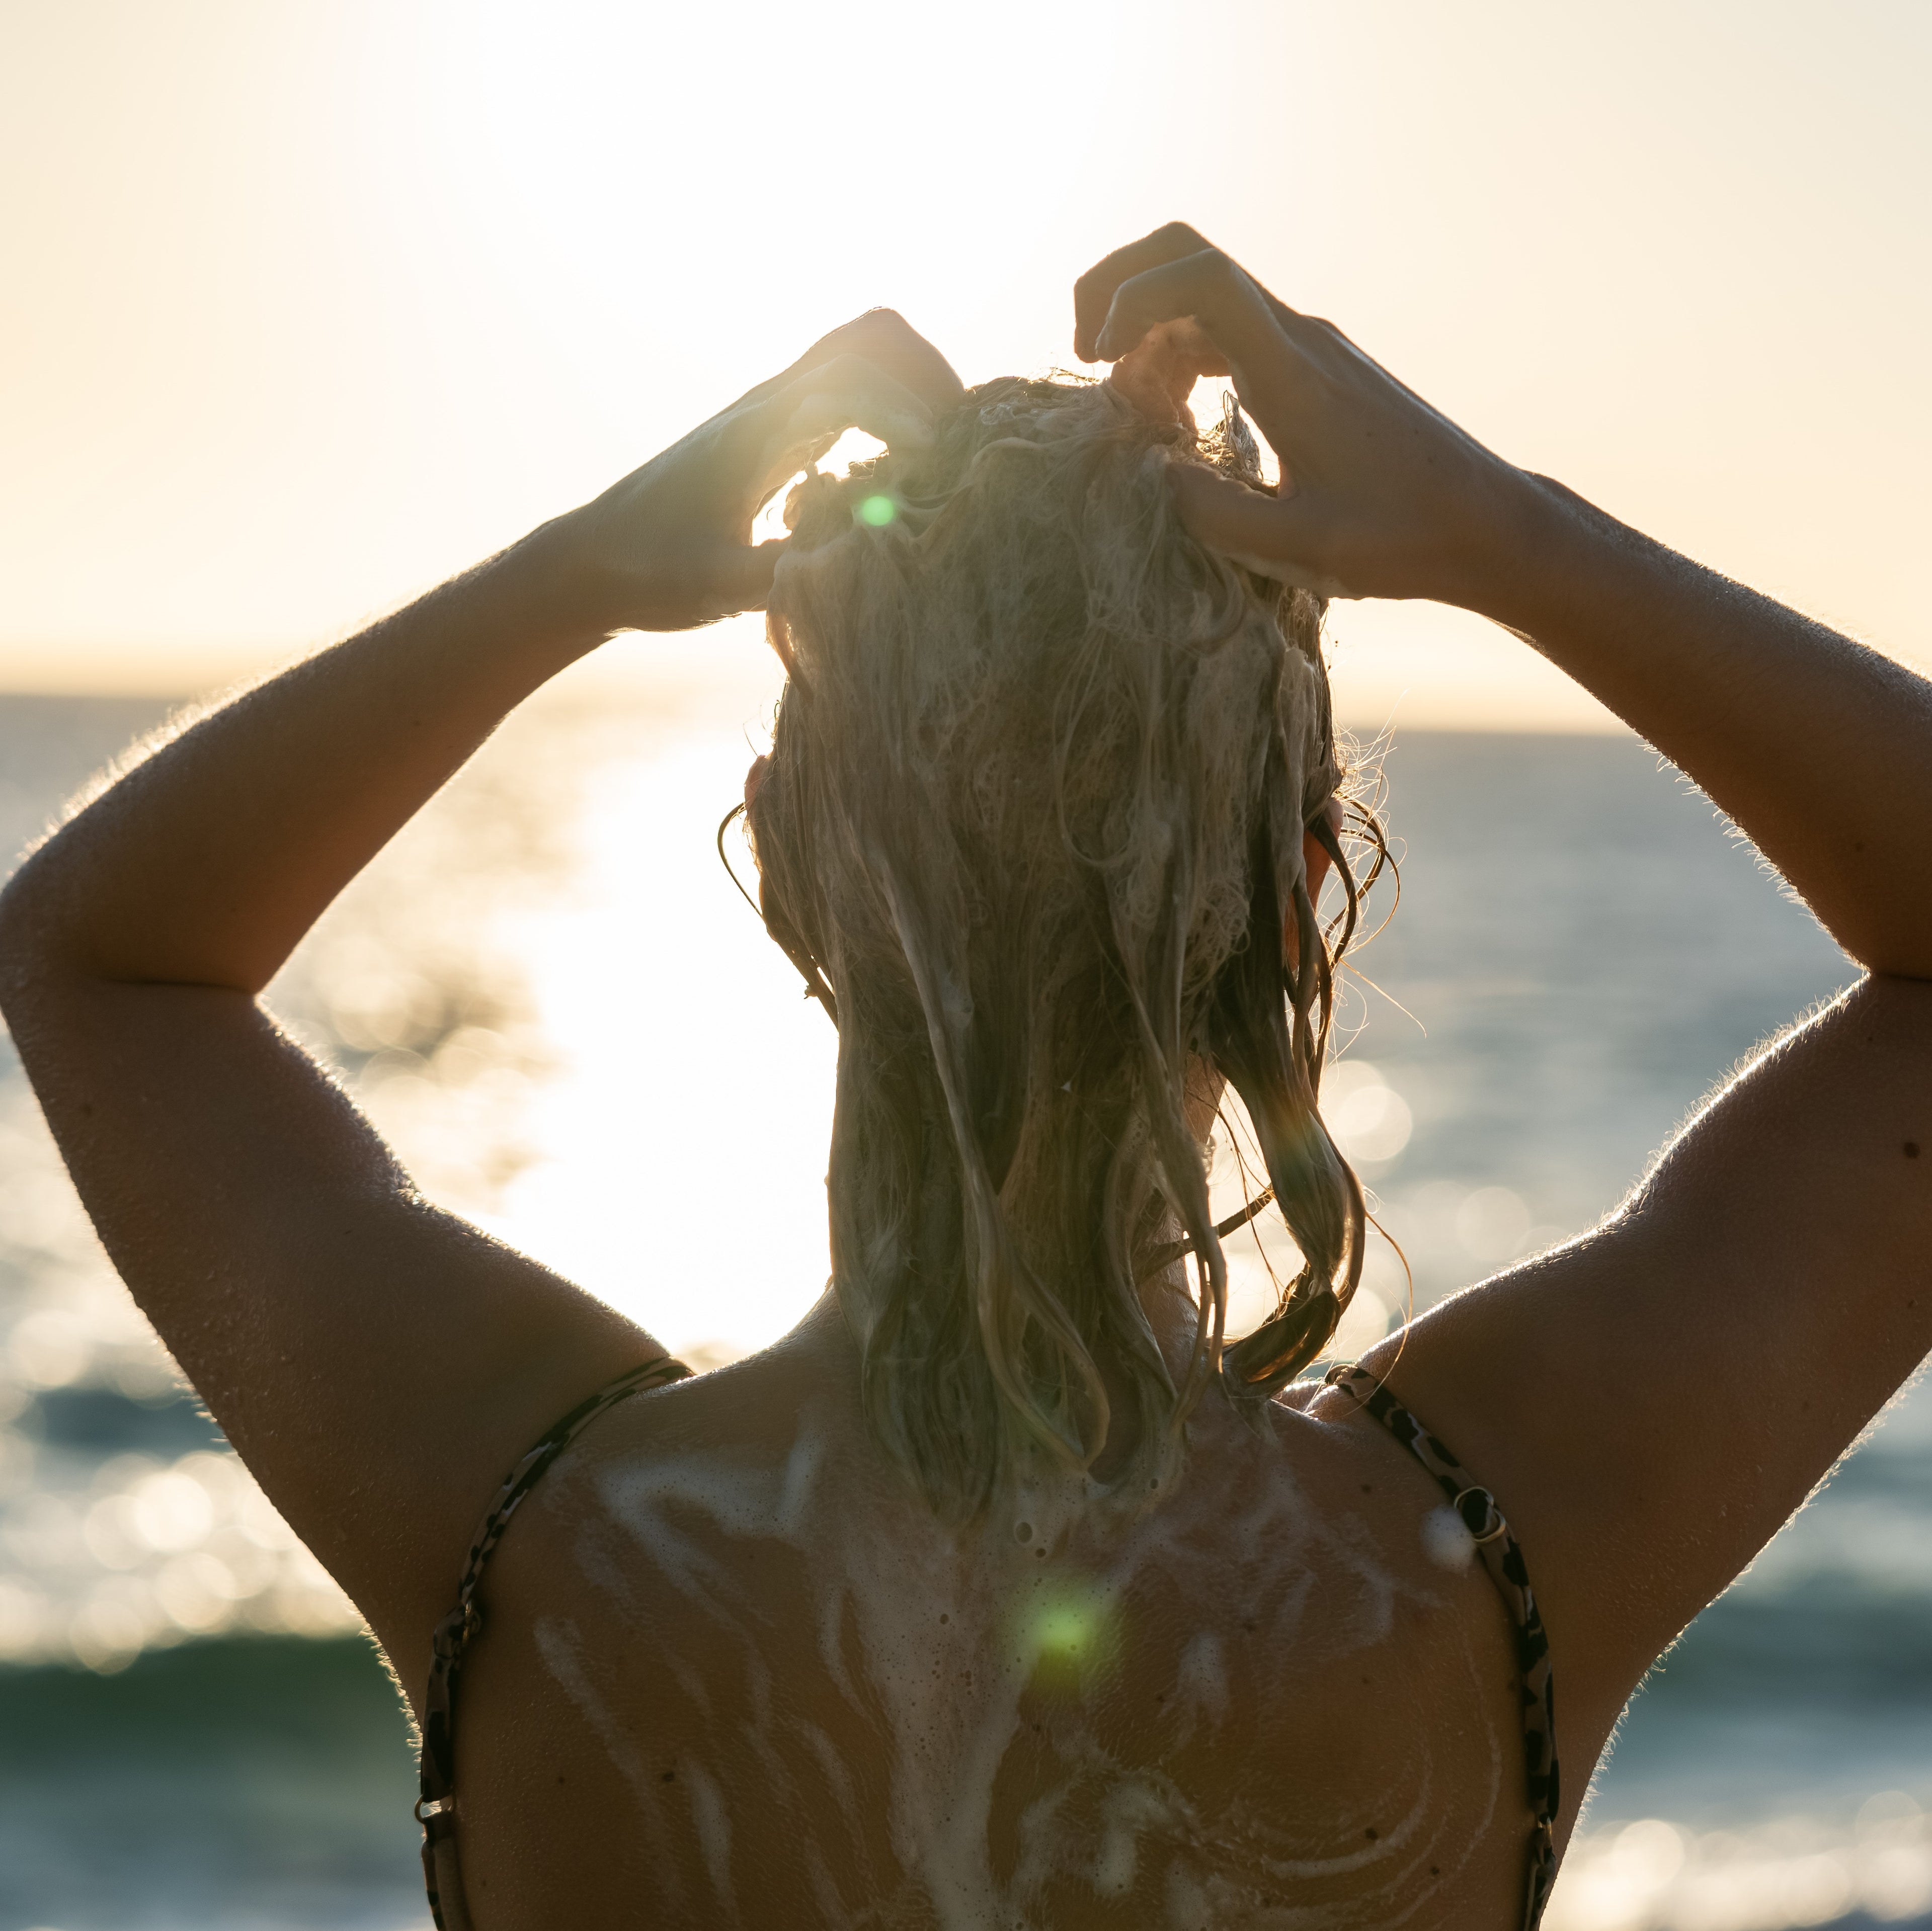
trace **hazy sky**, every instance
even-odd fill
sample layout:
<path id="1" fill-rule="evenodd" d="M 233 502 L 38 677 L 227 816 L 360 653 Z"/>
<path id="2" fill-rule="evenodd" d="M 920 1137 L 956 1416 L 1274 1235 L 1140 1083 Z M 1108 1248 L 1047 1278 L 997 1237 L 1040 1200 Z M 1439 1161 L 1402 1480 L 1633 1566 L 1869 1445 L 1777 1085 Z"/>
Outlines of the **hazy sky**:
<path id="1" fill-rule="evenodd" d="M 1104 249 L 1177 214 L 1223 242 L 1289 300 L 1325 314 L 1486 440 L 1689 550 L 1918 661 L 1932 660 L 1924 575 L 1932 280 L 1927 260 L 1932 7 L 1924 4 L 1425 4 L 1425 0 L 1118 0 L 1104 7 L 985 0 L 960 7 L 380 0 L 0 0 L 0 688 L 190 689 L 329 638 L 601 487 L 854 311 L 889 301 L 940 343 L 969 381 L 1069 356 L 1070 280 Z M 1514 641 L 1430 607 L 1341 605 L 1334 617 L 1344 706 L 1371 721 L 1580 720 L 1588 713 Z M 703 645 L 724 661 L 757 649 L 741 634 Z M 677 654 L 642 643 L 617 653 L 634 666 Z"/>

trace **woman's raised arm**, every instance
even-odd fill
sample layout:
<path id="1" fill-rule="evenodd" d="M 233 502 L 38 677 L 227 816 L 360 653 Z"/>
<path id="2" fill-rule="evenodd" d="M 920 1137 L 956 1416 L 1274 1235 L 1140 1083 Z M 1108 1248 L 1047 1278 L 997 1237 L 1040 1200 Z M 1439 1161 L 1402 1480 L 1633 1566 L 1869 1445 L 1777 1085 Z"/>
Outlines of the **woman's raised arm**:
<path id="1" fill-rule="evenodd" d="M 1510 466 L 1422 401 L 1330 325 L 1292 310 L 1189 227 L 1175 223 L 1106 258 L 1076 285 L 1076 349 L 1124 359 L 1129 379 L 1147 364 L 1183 394 L 1201 373 L 1227 373 L 1280 460 L 1283 483 L 1272 498 L 1198 468 L 1178 472 L 1189 525 L 1204 542 L 1274 575 L 1341 597 L 1430 598 L 1487 615 L 1530 641 L 1695 779 L 1748 834 L 1852 958 L 1875 972 L 1932 979 L 1932 684 L 1883 656 L 1683 557 L 1619 523 L 1557 483 Z"/>
<path id="2" fill-rule="evenodd" d="M 234 700 L 172 738 L 77 814 L 25 863 L 0 899 L 0 999 L 29 1075 L 94 1223 L 123 1278 L 267 1491 L 400 1653 L 399 1667 L 442 1612 L 482 1499 L 533 1434 L 593 1387 L 654 1351 L 647 1336 L 594 1300 L 424 1202 L 346 1096 L 262 1015 L 254 999 L 329 901 L 528 693 L 616 629 L 686 628 L 763 601 L 779 545 L 749 546 L 751 522 L 769 491 L 855 423 L 896 443 L 921 438 L 931 409 L 959 392 L 942 358 L 894 315 L 879 311 L 850 324 L 612 490 L 382 622 Z"/>
<path id="3" fill-rule="evenodd" d="M 1172 226 L 1108 257 L 1077 286 L 1076 346 L 1116 361 L 1117 382 L 1174 406 L 1202 373 L 1227 373 L 1282 461 L 1281 490 L 1268 496 L 1192 467 L 1176 474 L 1189 526 L 1203 541 L 1264 572 L 1337 595 L 1430 598 L 1483 612 L 1531 640 L 1696 779 L 1774 864 L 1870 978 L 1778 1045 L 1701 1112 L 1618 1211 L 1593 1234 L 1444 1303 L 1368 1358 L 1492 1488 L 1520 1536 L 1543 1604 L 1560 1680 L 1559 1753 L 1567 1763 L 1592 1762 L 1632 1686 L 1687 1621 L 1742 1570 L 1932 1345 L 1932 687 L 1896 664 L 1630 531 L 1557 484 L 1513 468 L 1438 415 L 1326 323 L 1294 313 L 1190 229 Z"/>
<path id="4" fill-rule="evenodd" d="M 52 978 L 212 986 L 259 992 L 330 901 L 524 697 L 617 629 L 686 629 L 762 604 L 781 544 L 748 545 L 751 522 L 770 491 L 854 423 L 898 442 L 922 436 L 932 406 L 958 388 L 942 358 L 893 314 L 880 310 L 848 325 L 610 491 L 344 643 L 312 658 L 199 720 L 76 816 L 23 866 L 8 889 L 0 926 L 16 998 Z"/>

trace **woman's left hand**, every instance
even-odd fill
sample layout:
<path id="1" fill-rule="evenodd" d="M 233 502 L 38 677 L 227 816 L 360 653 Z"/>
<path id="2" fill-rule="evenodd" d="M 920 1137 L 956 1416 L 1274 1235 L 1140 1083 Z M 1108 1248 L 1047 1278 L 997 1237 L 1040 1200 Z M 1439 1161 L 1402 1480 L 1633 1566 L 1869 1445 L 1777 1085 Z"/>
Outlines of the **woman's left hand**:
<path id="1" fill-rule="evenodd" d="M 1172 472 L 1184 521 L 1198 541 L 1259 572 L 1333 596 L 1427 597 L 1481 609 L 1517 550 L 1531 481 L 1423 401 L 1330 325 L 1293 310 L 1190 227 L 1174 223 L 1104 259 L 1075 284 L 1076 354 L 1114 362 L 1113 385 L 1156 419 L 1179 420 L 1197 376 L 1232 376 L 1238 397 L 1280 460 L 1280 484 L 1265 495 L 1197 465 Z"/>
<path id="2" fill-rule="evenodd" d="M 562 519 L 574 591 L 589 599 L 586 619 L 603 631 L 686 629 L 764 604 L 783 542 L 751 543 L 752 524 L 760 509 L 787 478 L 823 456 L 847 429 L 856 427 L 902 450 L 929 442 L 933 417 L 963 394 L 962 383 L 940 353 L 890 309 L 870 311 L 824 337 L 794 364 L 741 398 L 590 503 Z"/>

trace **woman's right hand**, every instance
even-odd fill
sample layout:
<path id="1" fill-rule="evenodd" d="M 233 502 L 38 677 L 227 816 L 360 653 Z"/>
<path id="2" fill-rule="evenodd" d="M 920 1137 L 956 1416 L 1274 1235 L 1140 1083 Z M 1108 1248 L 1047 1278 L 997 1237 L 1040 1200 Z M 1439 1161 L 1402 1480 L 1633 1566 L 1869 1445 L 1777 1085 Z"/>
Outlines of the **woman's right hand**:
<path id="1" fill-rule="evenodd" d="M 562 520 L 572 597 L 588 600 L 582 615 L 595 629 L 677 630 L 764 605 L 783 542 L 750 543 L 752 526 L 761 507 L 788 478 L 824 455 L 847 429 L 857 427 L 896 448 L 919 448 L 929 439 L 934 415 L 959 400 L 964 388 L 942 355 L 892 310 L 872 310 L 825 336 L 788 369 L 754 388 L 594 500 Z"/>
<path id="2" fill-rule="evenodd" d="M 1199 541 L 1258 572 L 1332 596 L 1424 597 L 1478 607 L 1512 546 L 1532 490 L 1528 480 L 1404 387 L 1333 326 L 1292 310 L 1190 227 L 1177 222 L 1106 257 L 1076 283 L 1076 353 L 1115 363 L 1114 384 L 1144 404 L 1180 409 L 1200 376 L 1226 374 L 1280 461 L 1281 484 L 1272 498 L 1192 465 L 1175 469 L 1184 521 Z"/>

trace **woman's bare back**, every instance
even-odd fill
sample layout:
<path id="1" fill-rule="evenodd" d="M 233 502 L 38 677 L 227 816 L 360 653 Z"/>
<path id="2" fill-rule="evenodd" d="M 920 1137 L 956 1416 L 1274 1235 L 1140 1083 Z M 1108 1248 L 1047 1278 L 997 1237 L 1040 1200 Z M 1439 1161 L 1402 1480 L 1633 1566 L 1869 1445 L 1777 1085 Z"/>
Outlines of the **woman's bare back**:
<path id="1" fill-rule="evenodd" d="M 532 1497 L 494 1559 L 458 1732 L 466 1879 L 478 1919 L 508 1927 L 549 1924 L 567 1906 L 602 1923 L 636 1920 L 651 1900 L 668 1922 L 758 1927 L 1296 1926 L 1509 1922 L 1520 1910 L 1529 1819 L 1508 1619 L 1478 1566 L 1443 1567 L 1433 1486 L 1372 1424 L 1277 1408 L 1264 1436 L 1216 1402 L 1195 1421 L 1186 1468 L 1172 1492 L 1122 1518 L 1066 1489 L 1016 1493 L 970 1528 L 950 1528 L 886 1467 L 862 1429 L 848 1343 L 820 1324 L 770 1356 L 628 1405 L 600 1422 Z"/>

